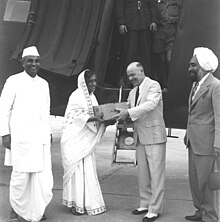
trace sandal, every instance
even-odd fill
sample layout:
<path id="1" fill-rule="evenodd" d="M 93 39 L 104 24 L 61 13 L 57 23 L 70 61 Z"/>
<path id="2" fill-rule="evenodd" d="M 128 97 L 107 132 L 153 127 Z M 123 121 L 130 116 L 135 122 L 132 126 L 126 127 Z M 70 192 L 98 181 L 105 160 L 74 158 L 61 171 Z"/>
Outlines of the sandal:
<path id="1" fill-rule="evenodd" d="M 77 212 L 75 208 L 74 207 L 72 208 L 71 209 L 72 214 L 76 216 L 81 216 L 85 214 L 83 213 L 81 213 Z"/>

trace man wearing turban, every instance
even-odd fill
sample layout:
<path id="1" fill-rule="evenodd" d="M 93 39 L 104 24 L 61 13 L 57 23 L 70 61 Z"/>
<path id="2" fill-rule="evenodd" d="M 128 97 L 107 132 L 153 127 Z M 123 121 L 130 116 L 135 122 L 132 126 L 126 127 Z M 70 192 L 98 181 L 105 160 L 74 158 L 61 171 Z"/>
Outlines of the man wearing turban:
<path id="1" fill-rule="evenodd" d="M 220 152 L 220 82 L 217 78 L 213 76 L 213 72 L 218 68 L 218 58 L 209 48 L 199 47 L 194 49 L 193 55 L 190 61 L 188 70 L 193 83 L 192 89 L 189 98 L 189 106 L 188 121 L 186 135 L 184 139 L 186 145 L 188 149 L 189 157 L 189 180 L 193 203 L 196 209 L 195 215 L 187 216 L 184 218 L 191 221 L 218 222 L 218 217 L 214 200 L 214 191 L 210 190 L 209 183 L 209 178 L 216 153 Z"/>
<path id="2" fill-rule="evenodd" d="M 2 136 L 2 143 L 5 148 L 5 165 L 12 165 L 12 171 L 10 183 L 10 202 L 12 209 L 9 221 L 18 221 L 20 217 L 28 221 L 36 222 L 45 219 L 44 212 L 46 207 L 52 199 L 52 195 L 53 179 L 51 167 L 50 138 L 51 131 L 49 126 L 50 114 L 50 99 L 48 83 L 36 74 L 40 67 L 39 54 L 35 45 L 24 49 L 22 56 L 22 64 L 24 71 L 20 73 L 10 76 L 7 80 L 2 91 L 0 99 L 0 136 Z"/>

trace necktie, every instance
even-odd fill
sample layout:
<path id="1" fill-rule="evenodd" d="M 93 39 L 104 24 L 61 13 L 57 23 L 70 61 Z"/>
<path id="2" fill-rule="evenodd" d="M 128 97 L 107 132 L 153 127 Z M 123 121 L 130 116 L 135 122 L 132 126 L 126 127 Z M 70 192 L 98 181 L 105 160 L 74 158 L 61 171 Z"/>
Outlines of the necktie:
<path id="1" fill-rule="evenodd" d="M 196 82 L 193 87 L 191 97 L 191 104 L 193 100 L 194 99 L 195 93 L 198 87 L 199 83 L 197 82 Z"/>
<path id="2" fill-rule="evenodd" d="M 135 106 L 136 106 L 139 95 L 139 87 L 138 87 L 136 92 L 135 99 Z"/>

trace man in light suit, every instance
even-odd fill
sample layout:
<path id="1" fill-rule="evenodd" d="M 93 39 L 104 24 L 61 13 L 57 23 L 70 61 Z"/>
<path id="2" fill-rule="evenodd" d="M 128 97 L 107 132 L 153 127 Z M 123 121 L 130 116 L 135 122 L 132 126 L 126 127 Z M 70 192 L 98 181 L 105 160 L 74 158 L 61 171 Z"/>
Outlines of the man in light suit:
<path id="1" fill-rule="evenodd" d="M 185 143 L 188 148 L 189 156 L 189 177 L 190 187 L 194 205 L 197 210 L 194 215 L 184 217 L 188 220 L 193 221 L 218 222 L 218 218 L 215 204 L 214 203 L 214 192 L 209 189 L 209 178 L 212 168 L 215 152 L 220 151 L 220 81 L 211 74 L 218 68 L 218 60 L 214 53 L 208 48 L 199 47 L 194 49 L 194 52 L 189 64 L 189 73 L 191 78 L 194 83 L 189 98 L 189 109 L 187 129 L 185 139 Z"/>
<path id="2" fill-rule="evenodd" d="M 134 86 L 129 95 L 128 102 L 129 109 L 125 110 L 121 110 L 119 114 L 114 116 L 119 121 L 129 118 L 133 121 L 134 127 L 134 141 L 136 148 L 136 153 L 138 166 L 140 201 L 140 206 L 131 213 L 138 214 L 146 213 L 142 221 L 153 221 L 157 219 L 162 211 L 163 206 L 164 190 L 165 165 L 166 145 L 167 138 L 163 116 L 163 105 L 161 89 L 159 83 L 145 76 L 143 66 L 138 62 L 133 62 L 127 66 L 127 76 Z M 139 97 L 136 96 L 137 90 L 139 91 Z"/>

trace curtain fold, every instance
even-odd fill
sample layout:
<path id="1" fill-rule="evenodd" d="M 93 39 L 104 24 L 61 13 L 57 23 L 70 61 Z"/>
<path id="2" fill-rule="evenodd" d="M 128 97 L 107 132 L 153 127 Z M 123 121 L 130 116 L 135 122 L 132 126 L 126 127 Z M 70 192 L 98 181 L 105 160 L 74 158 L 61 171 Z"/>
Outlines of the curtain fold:
<path id="1" fill-rule="evenodd" d="M 99 21 L 103 8 L 102 6 L 103 0 L 32 0 L 31 7 L 28 20 L 23 37 L 12 57 L 17 60 L 23 49 L 28 46 L 33 45 L 37 46 L 41 55 L 41 68 L 53 72 L 66 76 L 70 76 L 79 74 L 86 64 L 87 58 L 93 45 L 93 42 L 96 38 Z"/>

